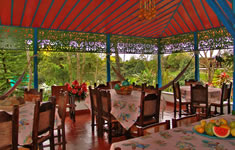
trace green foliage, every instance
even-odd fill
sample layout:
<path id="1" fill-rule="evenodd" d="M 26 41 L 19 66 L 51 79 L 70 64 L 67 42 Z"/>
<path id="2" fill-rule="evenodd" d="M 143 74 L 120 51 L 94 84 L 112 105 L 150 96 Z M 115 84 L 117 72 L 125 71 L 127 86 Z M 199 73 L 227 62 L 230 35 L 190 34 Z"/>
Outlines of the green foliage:
<path id="1" fill-rule="evenodd" d="M 2 50 L 4 51 L 0 51 L 0 95 L 10 89 L 11 86 L 18 80 L 19 76 L 23 73 L 24 69 L 27 65 L 26 51 L 6 51 Z M 27 84 L 27 71 L 26 74 L 22 82 L 18 87 L 18 88 L 14 94 L 22 93 L 22 87 L 26 86 Z"/>
<path id="2" fill-rule="evenodd" d="M 220 70 L 218 68 L 215 72 L 214 78 L 213 79 L 213 83 L 212 81 L 213 85 L 214 86 L 220 88 L 221 88 L 223 83 L 228 83 L 232 81 L 232 79 L 230 75 L 225 72 L 222 71 L 224 70 Z"/>
<path id="3" fill-rule="evenodd" d="M 166 56 L 162 58 L 162 69 L 163 85 L 167 84 L 169 82 L 175 78 L 185 67 L 192 58 L 192 55 L 189 53 L 176 53 L 174 54 L 173 54 Z M 179 78 L 180 85 L 184 85 L 185 80 L 194 78 L 194 59 L 193 59 L 189 67 L 180 79 Z M 173 91 L 172 86 L 165 90 L 168 91 Z"/>

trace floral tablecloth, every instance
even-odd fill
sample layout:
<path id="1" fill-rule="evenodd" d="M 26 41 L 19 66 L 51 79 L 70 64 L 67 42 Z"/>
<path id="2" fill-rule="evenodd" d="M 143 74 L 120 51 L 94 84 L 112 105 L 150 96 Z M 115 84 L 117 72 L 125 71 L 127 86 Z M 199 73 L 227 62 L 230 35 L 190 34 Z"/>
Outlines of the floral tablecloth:
<path id="1" fill-rule="evenodd" d="M 128 130 L 136 121 L 138 117 L 140 114 L 140 108 L 141 92 L 139 91 L 132 91 L 131 95 L 118 95 L 115 90 L 110 90 L 112 102 L 112 106 L 111 113 L 120 123 L 124 128 Z"/>
<path id="2" fill-rule="evenodd" d="M 35 103 L 27 102 L 27 103 L 20 107 L 19 110 L 19 128 L 18 143 L 19 145 L 23 145 L 32 143 L 32 131 L 33 125 L 34 109 Z M 58 126 L 60 124 L 61 120 L 60 120 L 58 115 L 58 111 L 56 109 L 55 122 L 55 126 Z M 10 115 L 13 112 L 9 112 Z"/>
<path id="3" fill-rule="evenodd" d="M 221 94 L 221 89 L 218 88 L 208 87 L 208 102 L 209 104 L 213 102 L 220 102 Z M 191 99 L 191 91 L 190 86 L 182 86 L 180 87 L 181 91 L 181 97 L 185 99 L 186 101 L 190 101 Z"/>
<path id="4" fill-rule="evenodd" d="M 199 135 L 192 130 L 193 126 L 194 125 L 199 123 L 197 122 L 190 126 L 186 127 L 181 127 L 169 130 L 163 131 L 145 136 L 128 140 L 123 141 L 114 143 L 111 146 L 110 150 L 114 150 L 117 146 L 121 148 L 121 150 L 157 150 L 190 150 L 234 150 L 235 148 L 235 140 L 213 139 Z M 218 118 L 222 117 L 227 119 L 231 121 L 231 120 L 235 121 L 235 116 L 230 115 L 227 115 L 223 116 L 219 116 Z"/>
<path id="5" fill-rule="evenodd" d="M 140 106 L 141 92 L 139 91 L 132 91 L 131 95 L 118 95 L 114 89 L 110 89 L 111 99 L 111 103 L 112 107 L 111 110 L 111 114 L 119 121 L 122 126 L 128 130 L 136 121 L 138 117 L 140 114 Z M 85 102 L 89 108 L 90 110 L 90 96 L 88 96 L 85 100 Z"/>

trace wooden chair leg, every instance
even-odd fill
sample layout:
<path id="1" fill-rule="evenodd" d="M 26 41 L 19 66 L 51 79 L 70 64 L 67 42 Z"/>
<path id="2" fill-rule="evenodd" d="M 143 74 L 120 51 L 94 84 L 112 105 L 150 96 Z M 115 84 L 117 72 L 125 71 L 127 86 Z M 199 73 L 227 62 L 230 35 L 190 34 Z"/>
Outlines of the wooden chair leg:
<path id="1" fill-rule="evenodd" d="M 63 124 L 62 133 L 62 140 L 63 144 L 62 142 L 63 148 L 63 150 L 66 150 L 66 143 L 65 130 L 65 126 Z"/>
<path id="2" fill-rule="evenodd" d="M 137 132 L 139 138 L 140 135 L 141 136 L 143 136 L 143 132 L 142 128 L 138 128 L 138 132 L 137 130 L 138 134 Z"/>
<path id="3" fill-rule="evenodd" d="M 230 100 L 228 102 L 228 113 L 229 115 L 231 111 Z"/>
<path id="4" fill-rule="evenodd" d="M 215 106 L 215 109 L 214 114 L 215 114 L 219 113 L 217 111 L 217 106 Z"/>
<path id="5" fill-rule="evenodd" d="M 92 132 L 94 132 L 94 127 L 95 125 L 94 120 L 95 122 L 95 117 L 93 113 L 92 113 L 91 117 L 92 121 L 91 119 Z"/>
<path id="6" fill-rule="evenodd" d="M 43 150 L 43 144 L 39 144 L 39 150 Z"/>
<path id="7" fill-rule="evenodd" d="M 59 127 L 57 130 L 58 142 L 59 144 L 61 141 L 61 133 Z"/>
<path id="8" fill-rule="evenodd" d="M 189 107 L 188 109 L 189 105 L 187 103 L 186 105 L 186 110 L 188 115 L 189 111 Z"/>
<path id="9" fill-rule="evenodd" d="M 223 115 L 223 104 L 220 108 L 220 115 Z"/>
<path id="10" fill-rule="evenodd" d="M 55 150 L 54 137 L 54 133 L 53 128 L 50 132 L 51 138 L 50 136 L 49 142 L 50 140 L 50 150 Z"/>
<path id="11" fill-rule="evenodd" d="M 33 143 L 32 147 L 29 148 L 32 150 L 37 150 L 38 148 L 38 144 L 37 143 Z"/>
<path id="12" fill-rule="evenodd" d="M 176 118 L 176 102 L 174 102 L 174 118 Z"/>
<path id="13" fill-rule="evenodd" d="M 108 126 L 108 139 L 109 143 L 112 143 L 112 123 L 113 122 L 109 121 Z"/>
<path id="14" fill-rule="evenodd" d="M 97 129 L 98 135 L 98 137 L 102 137 L 103 135 L 103 130 L 104 120 L 101 118 L 97 116 L 96 117 L 96 124 L 98 125 L 95 125 L 99 128 Z"/>
<path id="15" fill-rule="evenodd" d="M 181 118 L 182 112 L 182 106 L 183 105 L 179 104 L 179 118 Z"/>

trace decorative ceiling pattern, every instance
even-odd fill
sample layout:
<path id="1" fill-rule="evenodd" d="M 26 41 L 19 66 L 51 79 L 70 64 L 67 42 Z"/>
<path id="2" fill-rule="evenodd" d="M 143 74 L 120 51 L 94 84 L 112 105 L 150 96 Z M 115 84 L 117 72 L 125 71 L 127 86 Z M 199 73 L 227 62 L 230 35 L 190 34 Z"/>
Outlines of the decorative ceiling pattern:
<path id="1" fill-rule="evenodd" d="M 155 18 L 149 21 L 140 21 L 138 17 L 139 14 L 140 0 L 0 0 L 0 24 L 4 25 L 26 27 L 40 28 L 60 30 L 85 32 L 100 33 L 106 34 L 108 33 L 112 34 L 155 38 L 164 37 L 197 31 L 206 30 L 223 26 L 212 9 L 210 7 L 205 0 L 156 0 L 155 6 L 156 4 L 157 13 Z M 230 0 L 225 0 L 231 8 L 232 4 Z"/>
<path id="2" fill-rule="evenodd" d="M 156 17 L 150 20 L 140 20 L 139 16 L 140 12 L 140 0 L 0 0 L 0 49 L 9 50 L 33 50 L 33 43 L 34 29 L 38 28 L 38 51 L 94 52 L 95 53 L 102 53 L 106 52 L 106 35 L 110 33 L 111 53 L 114 53 L 117 49 L 120 53 L 143 54 L 157 54 L 160 46 L 162 47 L 160 53 L 186 52 L 194 50 L 194 42 L 193 33 L 198 32 L 199 41 L 198 50 L 232 49 L 233 44 L 233 40 L 231 36 L 223 26 L 214 12 L 208 4 L 206 0 L 156 0 L 155 4 L 156 12 Z M 223 0 L 231 9 L 232 5 L 231 0 Z M 161 39 L 160 42 L 156 39 Z"/>

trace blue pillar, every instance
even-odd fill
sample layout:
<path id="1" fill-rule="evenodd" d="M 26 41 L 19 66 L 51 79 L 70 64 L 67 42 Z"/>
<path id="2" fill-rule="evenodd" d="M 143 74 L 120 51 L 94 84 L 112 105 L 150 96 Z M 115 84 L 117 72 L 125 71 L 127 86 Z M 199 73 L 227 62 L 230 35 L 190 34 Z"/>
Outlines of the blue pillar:
<path id="1" fill-rule="evenodd" d="M 194 32 L 194 44 L 195 58 L 195 79 L 196 81 L 200 81 L 199 65 L 199 58 L 198 43 L 198 33 L 196 32 Z"/>
<path id="2" fill-rule="evenodd" d="M 38 39 L 38 29 L 36 28 L 34 28 L 34 39 L 33 43 L 34 53 L 35 57 L 34 55 L 34 89 L 38 89 L 38 62 L 37 55 L 38 47 L 37 43 Z"/>
<path id="3" fill-rule="evenodd" d="M 235 115 L 235 38 L 233 38 L 233 44 L 234 42 L 233 49 L 233 105 L 232 114 Z M 233 1 L 233 12 L 235 12 L 234 8 L 235 10 L 234 6 L 235 8 L 235 3 L 234 2 L 235 0 L 234 0 Z"/>
<path id="4" fill-rule="evenodd" d="M 157 75 L 158 79 L 158 86 L 159 88 L 162 87 L 162 80 L 161 67 L 161 55 L 159 51 L 158 56 L 158 77 Z"/>
<path id="5" fill-rule="evenodd" d="M 158 86 L 159 88 L 162 87 L 162 80 L 161 65 L 161 52 L 162 50 L 161 39 L 159 39 L 157 40 L 158 52 L 158 69 L 157 76 Z"/>
<path id="6" fill-rule="evenodd" d="M 232 114 L 235 115 L 235 37 L 233 37 L 234 42 L 233 40 L 234 43 L 233 48 L 233 70 L 234 68 L 233 73 L 233 105 Z M 234 15 L 235 13 L 235 0 L 232 1 L 232 7 Z"/>
<path id="7" fill-rule="evenodd" d="M 107 34 L 106 39 L 106 58 L 107 70 L 106 68 L 107 74 L 107 82 L 110 82 L 111 81 L 110 66 L 110 34 Z"/>

